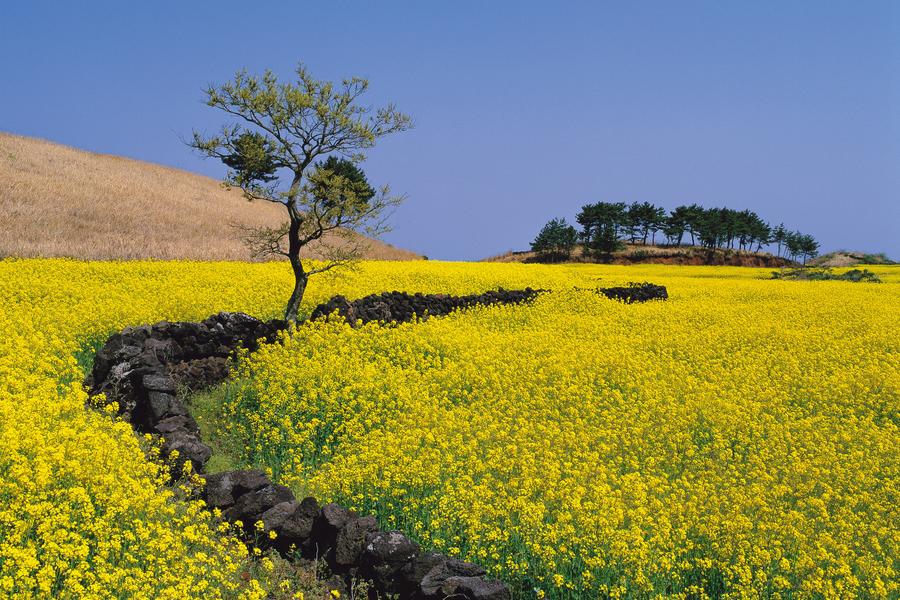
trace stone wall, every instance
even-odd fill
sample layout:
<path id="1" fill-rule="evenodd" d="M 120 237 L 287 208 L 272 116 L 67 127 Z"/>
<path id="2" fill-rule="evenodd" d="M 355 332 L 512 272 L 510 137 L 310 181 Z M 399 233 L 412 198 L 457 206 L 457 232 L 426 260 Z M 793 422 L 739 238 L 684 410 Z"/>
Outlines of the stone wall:
<path id="1" fill-rule="evenodd" d="M 202 473 L 204 464 L 211 456 L 211 450 L 200 438 L 198 426 L 177 394 L 175 375 L 190 387 L 215 383 L 227 377 L 227 359 L 238 346 L 254 350 L 263 341 L 271 342 L 286 325 L 284 321 L 263 322 L 242 313 L 220 313 L 198 323 L 175 323 L 163 322 L 150 326 L 129 327 L 111 336 L 96 354 L 92 371 L 85 382 L 92 396 L 103 392 L 109 401 L 116 401 L 123 416 L 138 432 L 157 434 L 164 438 L 163 453 L 166 457 L 174 450 L 179 450 L 175 468 L 180 469 L 189 460 L 197 473 Z M 191 375 L 201 373 L 202 381 L 189 380 Z M 209 377 L 210 365 L 215 365 L 215 377 Z"/>
<path id="2" fill-rule="evenodd" d="M 396 291 L 370 295 L 351 302 L 339 294 L 327 302 L 317 306 L 312 313 L 311 319 L 326 318 L 336 313 L 352 325 L 363 324 L 373 321 L 385 323 L 396 322 L 407 322 L 417 318 L 446 315 L 454 311 L 479 305 L 510 304 L 529 302 L 544 290 L 526 289 L 522 290 L 497 290 L 474 295 L 454 296 L 439 294 L 412 294 Z"/>
<path id="3" fill-rule="evenodd" d="M 667 290 L 664 286 L 647 283 L 633 283 L 626 286 L 618 287 L 598 288 L 597 292 L 611 299 L 618 300 L 628 304 L 636 302 L 643 302 L 651 300 L 666 300 L 668 297 Z"/>
<path id="4" fill-rule="evenodd" d="M 242 313 L 220 313 L 198 323 L 168 323 L 128 328 L 111 336 L 96 354 L 93 369 L 86 382 L 92 396 L 103 392 L 109 401 L 118 401 L 120 411 L 138 432 L 157 434 L 162 438 L 162 457 L 173 458 L 173 477 L 179 477 L 187 463 L 206 480 L 202 496 L 210 508 L 219 508 L 227 521 L 244 523 L 248 540 L 255 539 L 252 529 L 257 521 L 263 521 L 265 531 L 276 531 L 275 541 L 259 536 L 287 556 L 292 547 L 304 557 L 325 559 L 333 572 L 349 582 L 360 577 L 371 582 L 378 593 L 408 599 L 507 600 L 511 594 L 504 583 L 487 578 L 483 568 L 439 554 L 422 552 L 417 544 L 398 531 L 380 531 L 373 516 L 361 516 L 335 504 L 320 506 L 314 498 L 296 499 L 290 489 L 270 481 L 260 470 L 244 470 L 204 475 L 204 467 L 213 452 L 200 438 L 199 428 L 178 393 L 179 387 L 197 390 L 227 379 L 229 358 L 239 346 L 253 351 L 262 343 L 273 342 L 288 323 L 278 320 L 263 322 Z M 336 311 L 352 323 L 373 321 L 396 322 L 443 314 L 477 304 L 517 303 L 532 300 L 539 292 L 528 289 L 520 291 L 500 291 L 465 297 L 395 293 L 371 296 L 352 302 L 338 296 L 316 308 L 314 317 L 327 317 Z"/>

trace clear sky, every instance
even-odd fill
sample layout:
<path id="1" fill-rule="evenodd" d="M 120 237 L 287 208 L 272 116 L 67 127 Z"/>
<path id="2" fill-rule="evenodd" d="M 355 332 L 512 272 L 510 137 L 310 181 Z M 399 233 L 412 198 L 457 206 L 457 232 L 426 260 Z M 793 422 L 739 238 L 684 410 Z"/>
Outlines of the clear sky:
<path id="1" fill-rule="evenodd" d="M 201 104 L 204 84 L 224 81 L 242 66 L 257 72 L 269 67 L 286 78 L 301 59 L 320 79 L 359 75 L 371 79 L 371 103 L 390 100 L 414 117 L 416 128 L 382 142 L 364 164 L 370 180 L 408 195 L 408 202 L 395 213 L 387 241 L 441 259 L 474 259 L 526 247 L 544 221 L 561 215 L 571 221 L 582 204 L 598 201 L 648 201 L 670 208 L 683 203 L 755 209 L 764 219 L 815 234 L 825 251 L 840 248 L 883 251 L 900 260 L 900 1 L 652 2 L 280 2 L 252 1 L 54 2 L 4 0 L 0 6 L 0 130 L 50 139 L 82 148 L 148 160 L 221 177 L 222 166 L 196 156 L 178 140 L 194 128 L 215 131 L 224 116 Z"/>

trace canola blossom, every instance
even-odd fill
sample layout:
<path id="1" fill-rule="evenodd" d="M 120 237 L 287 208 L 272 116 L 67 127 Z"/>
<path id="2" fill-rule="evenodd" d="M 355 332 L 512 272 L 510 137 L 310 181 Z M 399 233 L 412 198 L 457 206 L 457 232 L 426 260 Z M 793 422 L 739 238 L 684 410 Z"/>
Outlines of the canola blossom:
<path id="1" fill-rule="evenodd" d="M 664 595 L 688 597 L 897 597 L 897 582 L 900 395 L 900 289 L 896 286 L 830 285 L 754 280 L 733 269 L 640 269 L 669 287 L 670 301 L 626 306 L 572 286 L 597 276 L 609 281 L 635 274 L 624 268 L 596 267 L 573 271 L 582 281 L 560 274 L 538 282 L 554 290 L 529 306 L 488 307 L 392 328 L 369 325 L 357 330 L 340 323 L 314 324 L 244 360 L 226 411 L 227 435 L 244 447 L 244 461 L 268 469 L 282 484 L 377 515 L 384 526 L 399 528 L 433 549 L 482 564 L 525 597 L 579 598 Z M 497 267 L 450 267 L 466 282 L 468 274 Z"/>
<path id="2" fill-rule="evenodd" d="M 253 302 L 266 287 L 260 278 L 256 290 L 220 290 L 240 268 L 189 264 L 143 263 L 88 263 L 64 260 L 0 261 L 0 532 L 0 597 L 23 598 L 263 598 L 258 582 L 240 578 L 247 553 L 244 546 L 216 531 L 220 527 L 198 503 L 180 500 L 178 491 L 165 487 L 166 475 L 145 457 L 146 442 L 137 438 L 128 424 L 86 406 L 87 398 L 75 355 L 83 346 L 125 326 L 168 318 L 200 318 L 221 307 L 263 309 Z"/>
<path id="3" fill-rule="evenodd" d="M 471 294 L 500 286 L 552 289 L 531 306 L 485 308 L 393 328 L 366 327 L 356 331 L 336 322 L 298 328 L 290 339 L 241 360 L 236 393 L 225 408 L 247 463 L 262 466 L 298 490 L 351 505 L 417 538 L 424 546 L 480 562 L 526 597 L 642 596 L 660 593 L 747 596 L 897 597 L 898 516 L 897 511 L 900 271 L 880 267 L 884 285 L 760 280 L 766 270 L 666 266 L 524 265 L 378 262 L 312 281 L 302 311 L 338 292 L 352 298 L 386 290 Z M 278 315 L 292 280 L 285 264 L 170 262 L 89 262 L 58 260 L 0 260 L 0 597 L 252 598 L 265 596 L 260 584 L 246 576 L 247 553 L 200 505 L 165 486 L 162 469 L 146 459 L 148 444 L 110 414 L 87 407 L 76 353 L 124 326 L 160 321 L 200 319 L 220 310 L 238 310 L 266 319 Z M 645 280 L 669 286 L 671 301 L 626 307 L 577 289 Z"/>

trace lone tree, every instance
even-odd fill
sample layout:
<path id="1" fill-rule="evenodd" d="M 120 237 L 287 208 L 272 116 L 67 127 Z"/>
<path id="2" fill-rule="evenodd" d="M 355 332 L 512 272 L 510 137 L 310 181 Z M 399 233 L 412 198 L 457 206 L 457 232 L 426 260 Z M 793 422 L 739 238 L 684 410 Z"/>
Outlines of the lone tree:
<path id="1" fill-rule="evenodd" d="M 386 210 L 400 203 L 402 197 L 391 196 L 387 186 L 375 191 L 358 165 L 380 137 L 411 128 L 411 119 L 390 104 L 377 110 L 358 102 L 369 86 L 366 79 L 353 77 L 338 84 L 314 79 L 302 64 L 296 68 L 296 82 L 281 83 L 268 69 L 260 78 L 239 70 L 232 81 L 219 85 L 211 85 L 205 90 L 206 104 L 233 117 L 234 122 L 224 126 L 218 135 L 208 137 L 196 131 L 188 144 L 206 156 L 220 159 L 229 169 L 224 185 L 241 189 L 247 199 L 283 204 L 289 219 L 280 227 L 244 229 L 245 238 L 254 256 L 281 255 L 289 259 L 296 282 L 284 312 L 285 319 L 295 321 L 310 276 L 341 266 L 360 258 L 367 245 L 361 234 L 372 236 L 386 232 L 384 221 Z M 324 260 L 315 266 L 305 265 L 299 253 L 312 242 Z"/>

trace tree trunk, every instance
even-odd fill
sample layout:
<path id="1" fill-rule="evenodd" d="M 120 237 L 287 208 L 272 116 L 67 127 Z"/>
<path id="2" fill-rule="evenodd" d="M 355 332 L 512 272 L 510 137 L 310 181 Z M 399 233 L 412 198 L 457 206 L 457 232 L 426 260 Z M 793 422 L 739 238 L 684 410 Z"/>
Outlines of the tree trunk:
<path id="1" fill-rule="evenodd" d="M 290 218 L 288 233 L 288 256 L 295 279 L 295 285 L 285 310 L 285 321 L 296 322 L 299 307 L 302 301 L 308 281 L 309 276 L 303 267 L 302 261 L 300 257 L 300 232 L 301 218 L 293 208 L 293 198 L 288 210 Z M 299 174 L 295 179 L 295 186 L 300 178 Z"/>
<path id="2" fill-rule="evenodd" d="M 295 284 L 291 295 L 285 310 L 284 319 L 291 322 L 296 322 L 299 307 L 302 301 L 308 281 L 308 274 L 304 273 L 301 266 L 300 272 L 294 269 L 295 279 Z"/>

